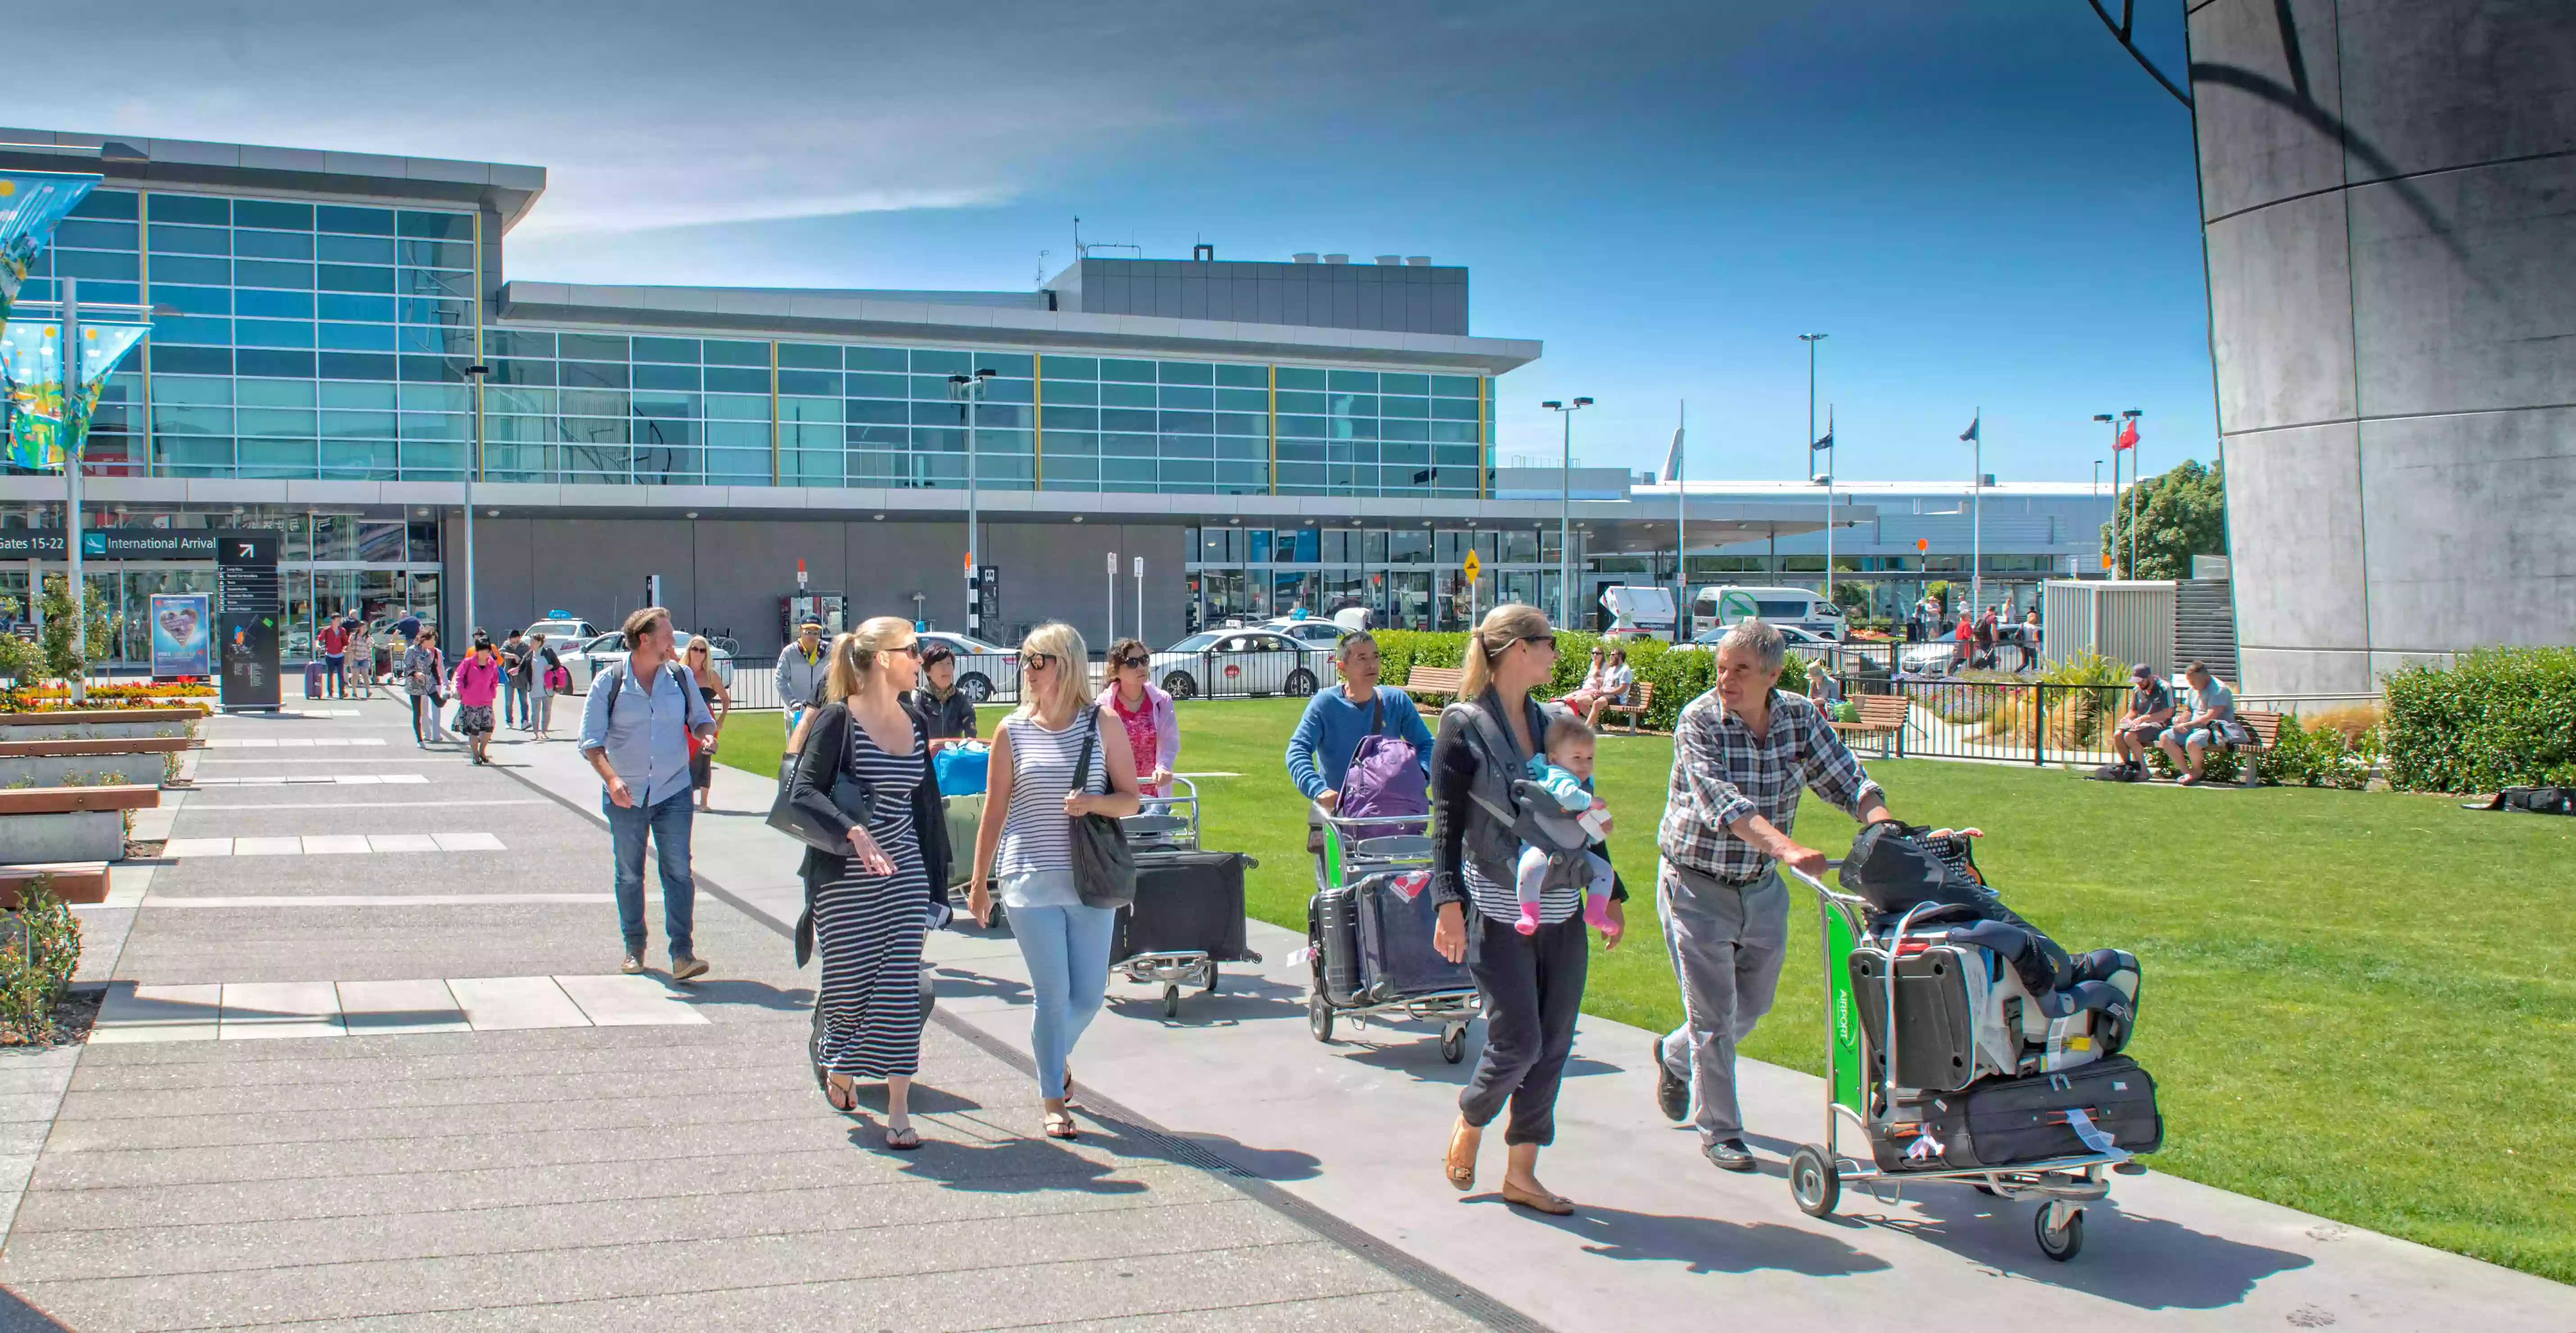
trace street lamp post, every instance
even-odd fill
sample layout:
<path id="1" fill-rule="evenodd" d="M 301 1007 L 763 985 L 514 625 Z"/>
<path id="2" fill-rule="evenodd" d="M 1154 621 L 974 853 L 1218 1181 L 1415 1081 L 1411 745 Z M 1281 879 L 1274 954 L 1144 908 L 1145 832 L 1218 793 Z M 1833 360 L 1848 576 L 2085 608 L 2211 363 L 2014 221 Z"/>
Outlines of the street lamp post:
<path id="1" fill-rule="evenodd" d="M 953 374 L 948 379 L 952 398 L 966 403 L 967 419 L 967 501 L 966 546 L 967 622 L 970 635 L 983 638 L 980 616 L 980 567 L 978 562 L 977 463 L 977 407 L 995 372 L 988 368 L 976 369 L 973 375 Z"/>
<path id="2" fill-rule="evenodd" d="M 461 628 L 463 642 L 470 647 L 476 624 L 474 550 L 474 483 L 481 467 L 485 433 L 485 384 L 490 366 L 478 361 L 463 368 L 473 384 L 473 436 L 464 476 L 463 575 L 463 622 Z"/>
<path id="3" fill-rule="evenodd" d="M 1543 408 L 1558 412 L 1564 422 L 1563 449 L 1561 468 L 1560 576 L 1558 628 L 1571 628 L 1572 589 L 1573 573 L 1570 538 L 1570 426 L 1572 413 L 1595 403 L 1591 397 L 1577 397 L 1568 402 L 1553 400 L 1543 401 Z"/>
<path id="4" fill-rule="evenodd" d="M 60 352 L 64 462 L 66 485 L 66 553 L 69 597 L 72 613 L 74 655 L 82 665 L 71 686 L 74 703 L 86 702 L 86 681 L 89 673 L 86 633 L 86 610 L 81 523 L 82 457 L 85 441 L 72 438 L 73 402 L 80 389 L 84 369 L 79 340 L 78 279 L 64 276 L 60 281 Z M 40 594 L 42 589 L 31 580 L 30 594 Z"/>

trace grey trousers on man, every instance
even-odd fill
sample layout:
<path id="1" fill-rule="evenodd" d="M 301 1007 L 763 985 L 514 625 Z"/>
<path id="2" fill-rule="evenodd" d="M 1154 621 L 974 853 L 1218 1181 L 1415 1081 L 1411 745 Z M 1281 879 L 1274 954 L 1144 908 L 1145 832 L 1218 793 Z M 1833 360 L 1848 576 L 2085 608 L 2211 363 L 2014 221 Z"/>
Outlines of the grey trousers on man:
<path id="1" fill-rule="evenodd" d="M 1660 1051 L 1667 1070 L 1687 1076 L 1692 1087 L 1693 1123 L 1705 1144 L 1740 1137 L 1743 1129 L 1735 1082 L 1736 1047 L 1772 1006 L 1785 952 L 1788 896 L 1775 867 L 1743 888 L 1659 861 L 1656 908 L 1680 988 L 1686 1015 L 1684 1024 L 1664 1037 Z"/>

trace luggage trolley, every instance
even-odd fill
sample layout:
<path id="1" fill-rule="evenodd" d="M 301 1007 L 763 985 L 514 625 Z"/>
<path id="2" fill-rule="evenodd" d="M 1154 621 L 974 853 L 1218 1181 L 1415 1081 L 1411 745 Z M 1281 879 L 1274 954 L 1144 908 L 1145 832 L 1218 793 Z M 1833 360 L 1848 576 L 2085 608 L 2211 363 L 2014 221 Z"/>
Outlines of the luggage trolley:
<path id="1" fill-rule="evenodd" d="M 1472 982 L 1408 994 L 1381 994 L 1360 981 L 1356 946 L 1348 963 L 1351 973 L 1340 993 L 1353 997 L 1347 1002 L 1336 999 L 1331 977 L 1337 956 L 1327 948 L 1326 929 L 1354 928 L 1357 922 L 1338 924 L 1326 921 L 1327 900 L 1336 898 L 1346 911 L 1353 902 L 1352 889 L 1374 874 L 1431 869 L 1433 844 L 1428 832 L 1431 816 L 1427 815 L 1371 815 L 1350 819 L 1323 815 L 1323 887 L 1309 903 L 1310 994 L 1308 1003 L 1310 1031 L 1318 1042 L 1330 1042 L 1337 1017 L 1363 1027 L 1367 1019 L 1391 1015 L 1440 1024 L 1439 1051 L 1445 1061 L 1455 1064 L 1463 1059 L 1466 1030 L 1483 1009 L 1482 995 Z"/>
<path id="2" fill-rule="evenodd" d="M 1788 1173 L 1792 1197 L 1802 1211 L 1820 1219 L 1834 1212 L 1844 1182 L 1861 1182 L 1875 1194 L 1879 1181 L 1905 1182 L 1915 1180 L 1956 1180 L 2003 1199 L 2035 1198 L 2044 1202 L 2034 1215 L 2033 1234 L 2042 1253 L 2056 1262 L 2073 1259 L 2083 1243 L 2083 1203 L 2108 1197 L 2110 1172 L 2143 1173 L 2130 1152 L 2119 1148 L 1992 1167 L 1885 1170 L 1878 1164 L 1899 1106 L 1897 1075 L 1896 968 L 1885 970 L 1885 988 L 1856 988 L 1851 981 L 1850 956 L 1862 942 L 1884 943 L 1894 959 L 1919 907 L 1908 912 L 1883 936 L 1870 932 L 1871 905 L 1866 899 L 1841 892 L 1783 862 L 1780 868 L 1818 894 L 1830 1015 L 1825 1141 L 1797 1148 Z M 1883 1005 L 1888 1050 L 1879 1064 L 1857 1004 Z M 1866 1159 L 1849 1159 L 1839 1152 L 1839 1131 L 1846 1120 L 1870 1146 Z"/>
<path id="3" fill-rule="evenodd" d="M 1185 795 L 1145 798 L 1145 809 L 1120 821 L 1137 859 L 1138 889 L 1136 903 L 1119 914 L 1112 950 L 1112 970 L 1134 984 L 1163 985 L 1162 1008 L 1165 1018 L 1178 1017 L 1183 985 L 1198 985 L 1207 994 L 1219 989 L 1218 963 L 1260 963 L 1260 955 L 1246 946 L 1242 872 L 1258 863 L 1241 853 L 1202 853 L 1199 843 L 1200 799 L 1193 781 L 1177 775 L 1172 780 Z"/>

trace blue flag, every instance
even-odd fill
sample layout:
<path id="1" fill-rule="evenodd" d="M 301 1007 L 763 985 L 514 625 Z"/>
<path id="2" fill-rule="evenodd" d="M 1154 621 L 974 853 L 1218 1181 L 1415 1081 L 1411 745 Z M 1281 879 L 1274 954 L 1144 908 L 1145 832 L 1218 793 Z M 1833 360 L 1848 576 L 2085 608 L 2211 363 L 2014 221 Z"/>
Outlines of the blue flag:
<path id="1" fill-rule="evenodd" d="M 1981 438 L 1980 432 L 1981 424 L 1981 411 L 1965 431 L 1958 437 L 1961 442 L 1979 442 Z"/>
<path id="2" fill-rule="evenodd" d="M 1828 431 L 1820 438 L 1811 443 L 1811 452 L 1819 452 L 1829 450 L 1834 447 L 1834 431 L 1831 412 L 1829 411 Z"/>

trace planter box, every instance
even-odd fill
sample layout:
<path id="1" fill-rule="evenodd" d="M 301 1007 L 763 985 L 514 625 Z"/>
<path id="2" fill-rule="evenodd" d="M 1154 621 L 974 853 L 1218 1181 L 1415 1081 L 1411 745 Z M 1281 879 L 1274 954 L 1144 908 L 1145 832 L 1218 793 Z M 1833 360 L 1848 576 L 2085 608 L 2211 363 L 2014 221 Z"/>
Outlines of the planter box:
<path id="1" fill-rule="evenodd" d="M 98 721 L 85 720 L 57 721 L 61 716 L 78 719 L 95 718 L 99 714 L 30 715 L 32 714 L 0 715 L 0 738 L 19 742 L 89 740 L 188 739 L 190 725 L 197 715 L 172 716 L 166 719 Z M 161 710 L 134 710 L 148 715 Z"/>
<path id="2" fill-rule="evenodd" d="M 91 723 L 182 723 L 195 721 L 207 716 L 206 710 L 198 707 L 170 707 L 166 708 L 102 709 L 0 713 L 0 738 L 18 739 L 4 729 L 11 727 Z"/>
<path id="3" fill-rule="evenodd" d="M 125 842 L 123 810 L 113 808 L 62 812 L 0 814 L 0 854 L 15 864 L 123 860 Z"/>
<path id="4" fill-rule="evenodd" d="M 51 874 L 50 890 L 57 899 L 71 904 L 96 904 L 105 902 L 110 885 L 107 863 L 100 861 L 74 861 L 8 866 L 0 866 L 0 910 L 19 910 L 21 892 L 41 874 Z"/>
<path id="5" fill-rule="evenodd" d="M 102 738 L 96 739 L 0 739 L 0 756 L 115 755 L 138 753 L 167 753 L 202 747 L 202 742 L 185 736 L 173 737 Z"/>
<path id="6" fill-rule="evenodd" d="M 88 785 L 160 785 L 166 770 L 165 754 L 127 751 L 119 753 L 26 756 L 0 754 L 0 790 L 13 789 L 31 780 L 36 788 L 62 787 L 73 781 Z"/>
<path id="7" fill-rule="evenodd" d="M 156 808 L 159 803 L 157 785 L 130 784 L 110 786 L 36 788 L 0 791 L 0 820 L 11 816 Z M 34 858 L 13 854 L 9 841 L 9 825 L 0 824 L 0 854 L 8 854 L 11 865 L 33 860 L 85 859 L 54 857 Z"/>

